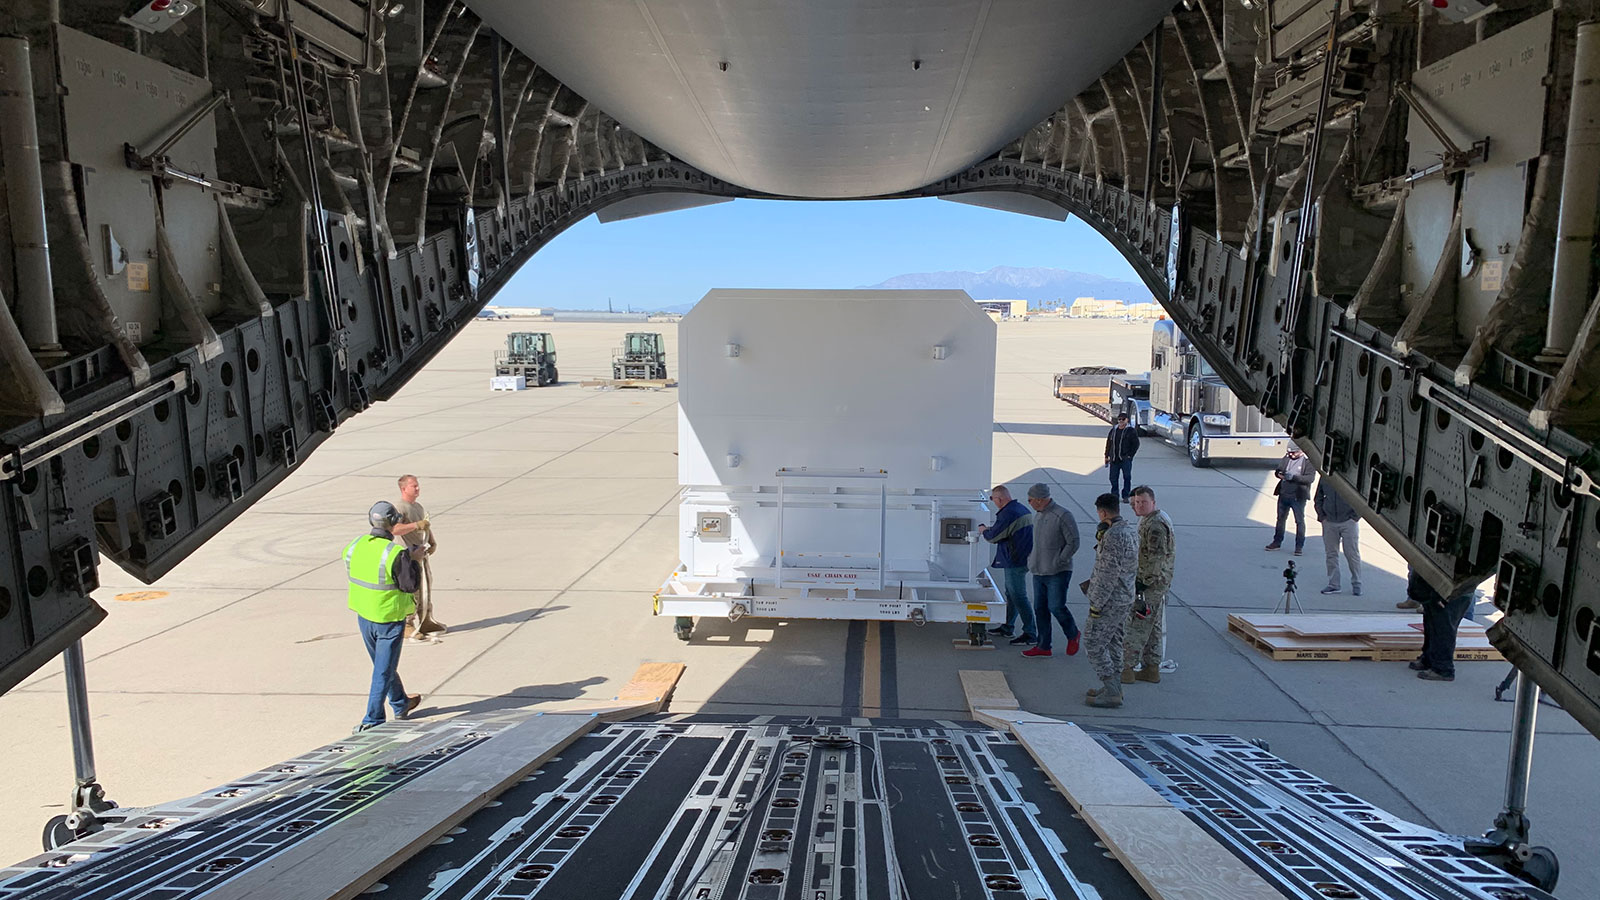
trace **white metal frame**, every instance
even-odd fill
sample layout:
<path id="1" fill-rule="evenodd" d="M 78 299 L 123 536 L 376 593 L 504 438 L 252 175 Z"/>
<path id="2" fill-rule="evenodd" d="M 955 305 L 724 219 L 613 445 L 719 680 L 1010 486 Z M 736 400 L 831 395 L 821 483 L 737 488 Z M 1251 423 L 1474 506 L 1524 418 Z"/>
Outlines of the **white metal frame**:
<path id="1" fill-rule="evenodd" d="M 977 534 L 968 535 L 967 569 L 962 580 L 934 577 L 931 567 L 936 564 L 944 496 L 905 492 L 903 501 L 891 507 L 886 469 L 813 469 L 805 467 L 782 467 L 775 473 L 776 491 L 707 489 L 709 505 L 769 504 L 776 505 L 777 547 L 769 565 L 742 565 L 732 577 L 704 577 L 693 575 L 687 562 L 669 576 L 654 597 L 656 615 L 688 616 L 725 615 L 735 620 L 746 615 L 766 617 L 927 622 L 1003 622 L 1005 602 L 999 588 L 979 561 Z M 853 567 L 806 566 L 819 576 L 796 578 L 791 560 L 814 556 L 820 559 L 858 558 L 856 554 L 790 550 L 784 543 L 784 512 L 795 502 L 784 484 L 795 479 L 842 482 L 877 481 L 878 543 L 875 553 L 860 556 L 877 559 L 876 577 L 863 580 L 859 575 L 870 570 Z M 908 578 L 891 579 L 887 535 L 889 509 L 927 509 L 930 518 L 928 571 L 901 570 Z M 802 496 L 827 496 L 829 505 L 841 508 L 841 497 L 869 502 L 870 492 Z M 694 507 L 694 489 L 684 491 L 685 502 Z M 975 497 L 973 505 L 987 513 L 987 505 Z"/>
<path id="2" fill-rule="evenodd" d="M 784 571 L 788 557 L 784 542 L 784 514 L 786 502 L 785 484 L 787 479 L 803 478 L 826 479 L 871 479 L 879 482 L 879 541 L 876 556 L 878 560 L 878 578 L 874 589 L 882 589 L 885 583 L 887 544 L 887 471 L 883 469 L 840 470 L 836 469 L 812 470 L 802 467 L 781 467 L 775 474 L 778 487 L 777 502 L 777 546 L 775 582 L 779 589 L 784 588 Z M 836 557 L 842 555 L 818 553 L 818 556 Z M 794 557 L 804 557 L 805 552 L 795 552 Z"/>

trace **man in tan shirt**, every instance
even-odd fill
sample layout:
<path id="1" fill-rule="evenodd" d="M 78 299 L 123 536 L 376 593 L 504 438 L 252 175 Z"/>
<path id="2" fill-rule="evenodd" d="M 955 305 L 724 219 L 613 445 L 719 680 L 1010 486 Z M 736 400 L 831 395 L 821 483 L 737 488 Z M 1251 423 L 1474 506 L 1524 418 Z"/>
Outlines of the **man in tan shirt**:
<path id="1" fill-rule="evenodd" d="M 434 642 L 446 631 L 447 627 L 435 619 L 431 593 L 432 581 L 430 558 L 438 548 L 425 509 L 418 501 L 420 486 L 417 476 L 406 474 L 397 479 L 401 498 L 393 504 L 402 517 L 402 523 L 394 527 L 394 536 L 411 548 L 421 548 L 420 563 L 422 575 L 418 589 L 414 595 L 416 612 L 406 620 L 411 639 L 424 642 Z"/>

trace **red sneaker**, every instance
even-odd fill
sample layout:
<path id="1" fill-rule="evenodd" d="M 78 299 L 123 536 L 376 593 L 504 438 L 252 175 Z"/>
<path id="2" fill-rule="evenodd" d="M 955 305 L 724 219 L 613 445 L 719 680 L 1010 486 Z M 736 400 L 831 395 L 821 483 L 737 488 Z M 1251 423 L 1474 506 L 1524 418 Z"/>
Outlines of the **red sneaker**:
<path id="1" fill-rule="evenodd" d="M 1022 656 L 1030 658 L 1047 658 L 1053 655 L 1052 650 L 1041 649 L 1037 647 L 1032 647 L 1022 652 Z"/>
<path id="2" fill-rule="evenodd" d="M 1067 641 L 1065 653 L 1070 656 L 1076 655 L 1079 649 L 1079 636 L 1075 636 Z"/>

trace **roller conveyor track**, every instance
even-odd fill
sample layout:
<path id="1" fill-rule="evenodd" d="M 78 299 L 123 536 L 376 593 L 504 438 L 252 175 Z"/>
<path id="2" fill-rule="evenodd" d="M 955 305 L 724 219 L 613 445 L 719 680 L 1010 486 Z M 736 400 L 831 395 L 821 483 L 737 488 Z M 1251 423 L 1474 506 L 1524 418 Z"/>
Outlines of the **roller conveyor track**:
<path id="1" fill-rule="evenodd" d="M 473 900 L 496 898 L 667 898 L 772 900 L 925 897 L 1122 899 L 1147 896 L 1011 736 L 972 723 L 879 720 L 859 728 L 860 720 L 783 717 L 667 716 L 601 726 L 382 879 L 384 896 Z M 510 714 L 485 720 L 398 724 L 357 735 L 187 800 L 139 811 L 90 838 L 0 872 L 0 900 L 199 897 L 295 843 L 340 826 L 341 820 L 523 718 Z M 1136 731 L 1093 732 L 1110 752 L 1290 897 L 1389 900 L 1542 900 L 1546 895 L 1462 853 L 1460 839 L 1400 820 L 1236 737 Z"/>

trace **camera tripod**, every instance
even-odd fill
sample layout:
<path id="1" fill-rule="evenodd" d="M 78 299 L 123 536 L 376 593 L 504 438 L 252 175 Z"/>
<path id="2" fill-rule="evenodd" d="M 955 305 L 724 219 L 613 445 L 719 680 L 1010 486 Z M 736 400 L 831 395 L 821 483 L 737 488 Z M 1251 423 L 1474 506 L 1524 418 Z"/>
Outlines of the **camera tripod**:
<path id="1" fill-rule="evenodd" d="M 1290 560 L 1282 573 L 1285 580 L 1284 593 L 1278 605 L 1273 608 L 1274 613 L 1281 612 L 1287 615 L 1294 612 L 1305 613 L 1297 596 L 1296 584 L 1297 573 L 1294 562 Z"/>

